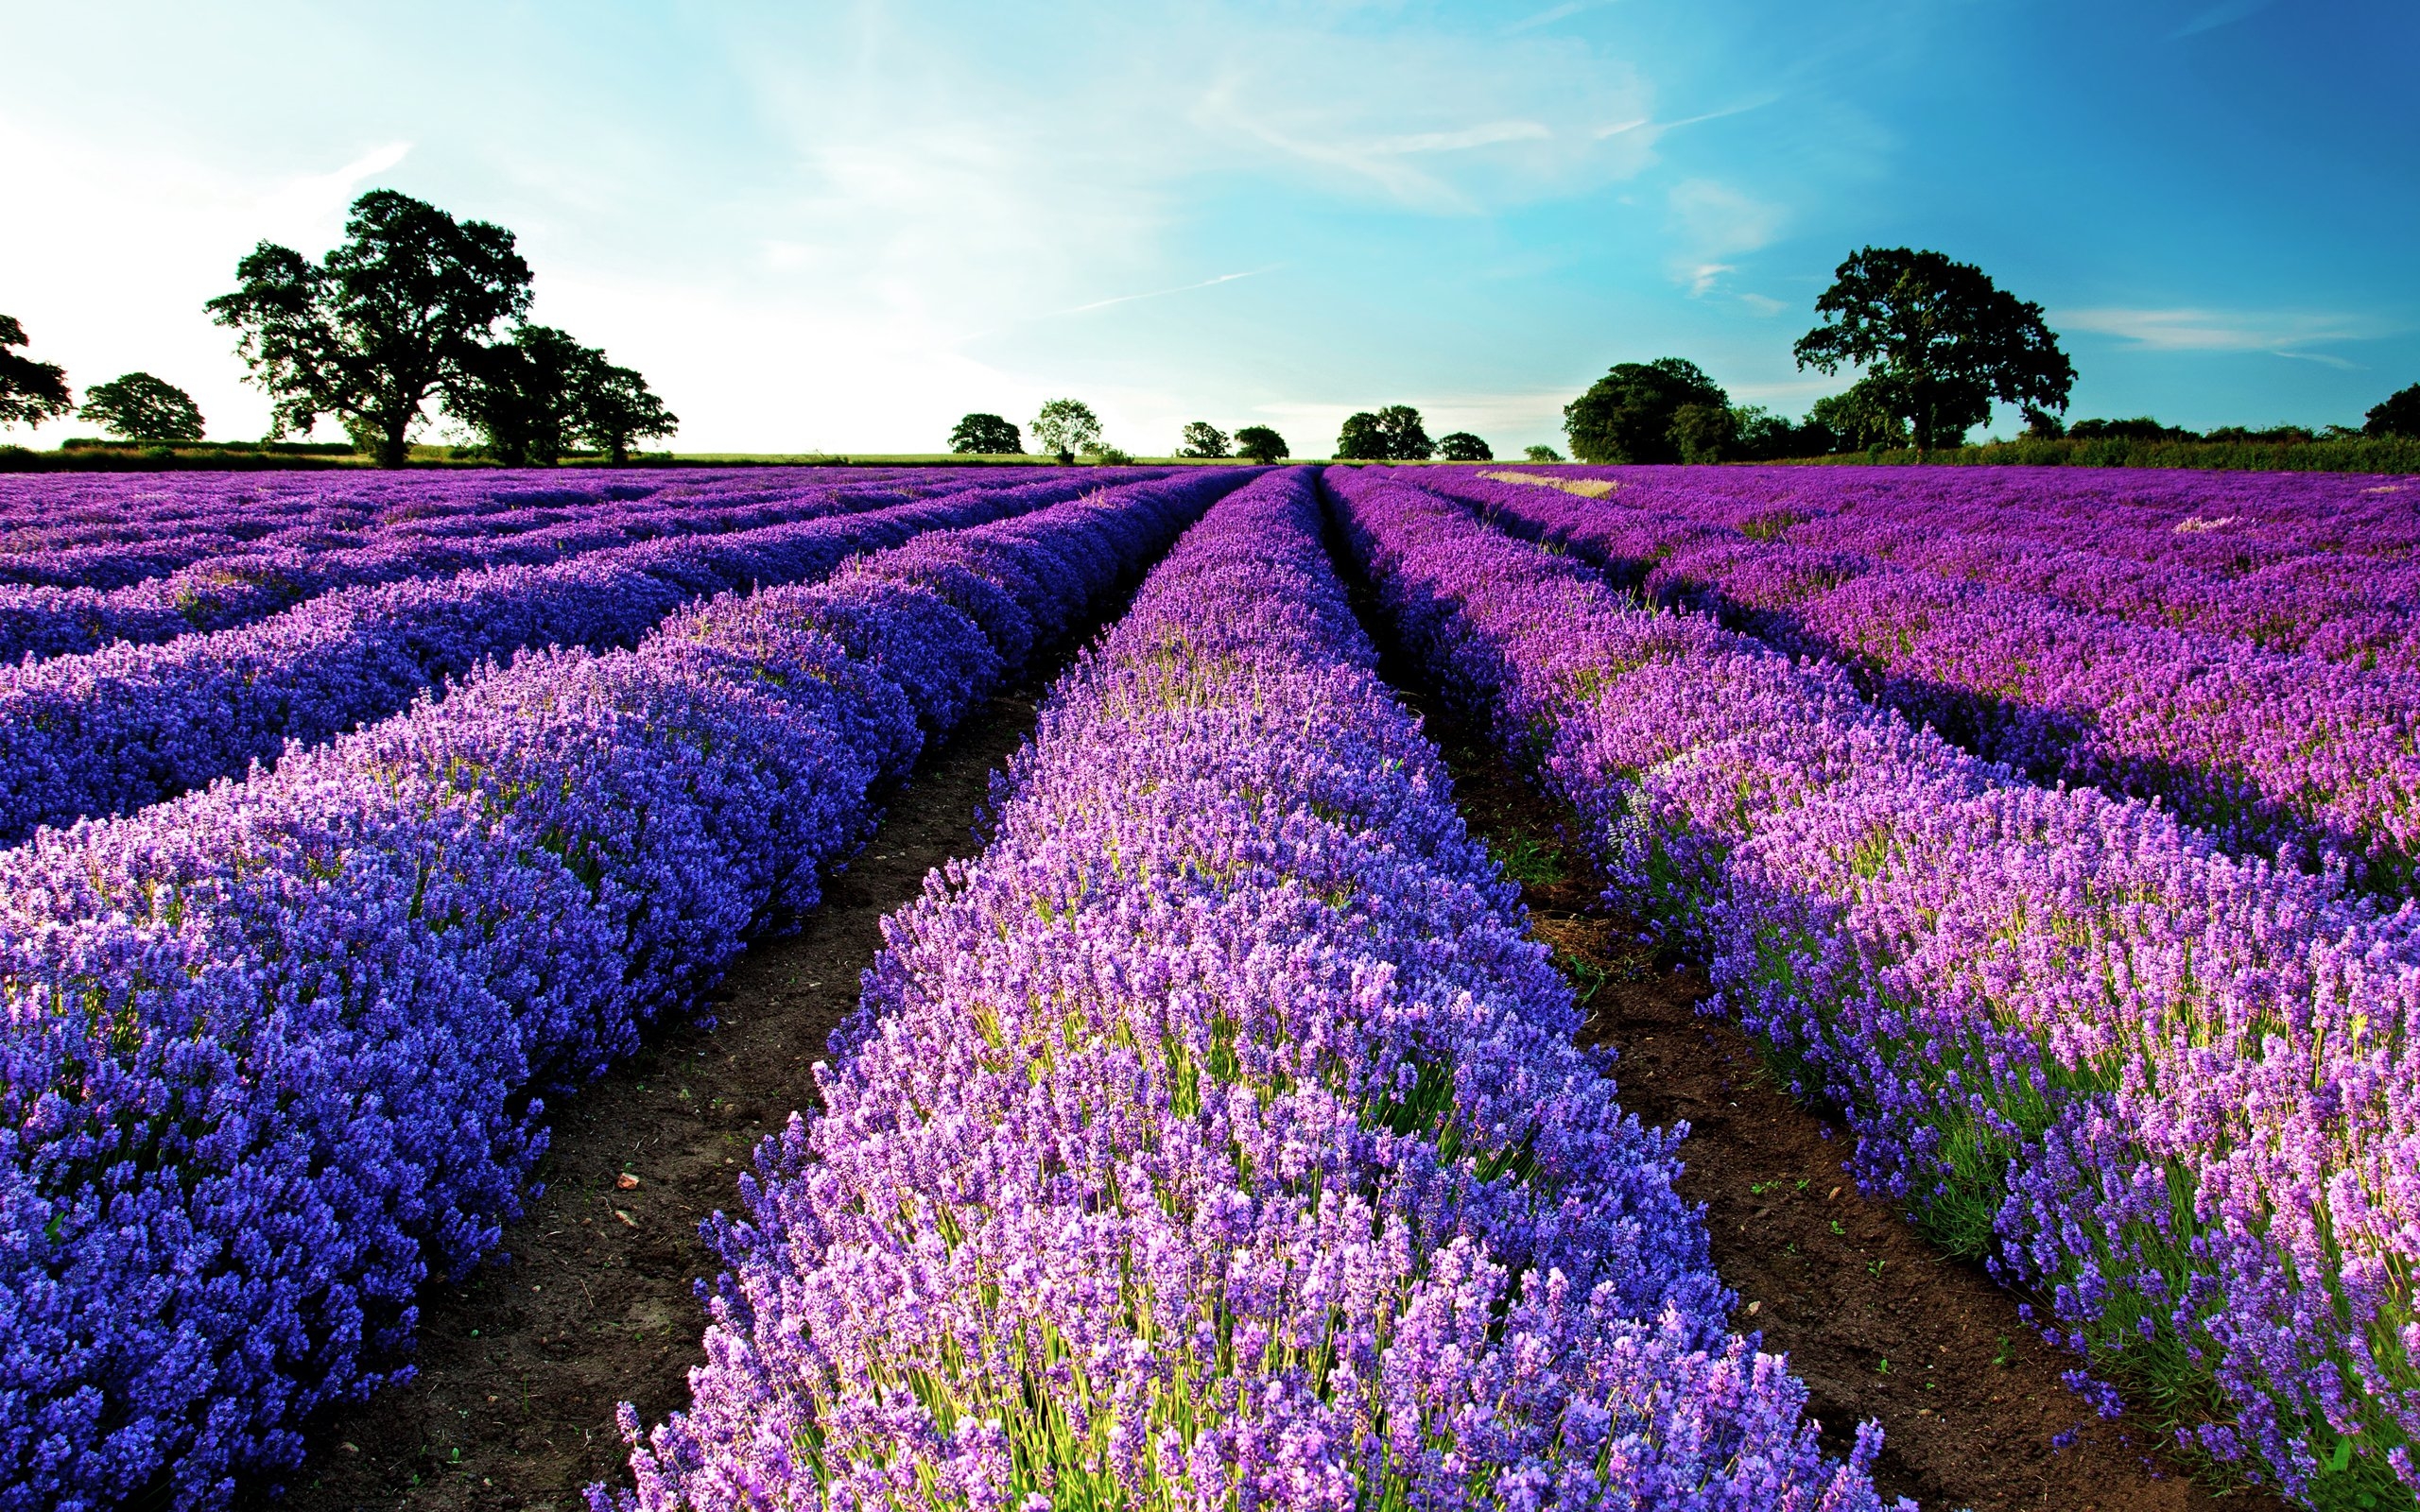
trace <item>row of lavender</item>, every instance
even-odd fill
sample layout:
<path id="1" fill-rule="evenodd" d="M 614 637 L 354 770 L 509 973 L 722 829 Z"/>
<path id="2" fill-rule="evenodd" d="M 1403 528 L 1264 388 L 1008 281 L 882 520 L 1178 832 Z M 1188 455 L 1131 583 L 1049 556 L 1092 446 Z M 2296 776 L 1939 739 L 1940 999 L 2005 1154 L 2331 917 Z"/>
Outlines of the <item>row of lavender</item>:
<path id="1" fill-rule="evenodd" d="M 767 1143 L 744 1190 L 752 1216 L 713 1232 L 726 1262 L 691 1409 L 645 1437 L 630 1409 L 636 1496 L 591 1493 L 596 1506 L 693 1512 L 911 1505 L 998 1512 L 1039 1506 L 1863 1508 L 1878 1505 L 1865 1472 L 1873 1435 L 1845 1467 L 1821 1458 L 1799 1383 L 1723 1324 L 1731 1299 L 1711 1270 L 1702 1218 L 1671 1193 L 1673 1139 L 1621 1114 L 1599 1061 L 1575 1047 L 1572 994 L 1523 929 L 1516 896 L 1461 825 L 1436 754 L 1385 688 L 1322 549 L 1318 504 L 1300 472 L 1270 476 L 1220 503 L 1153 574 L 1126 620 L 1053 691 L 1035 738 L 995 792 L 993 842 L 890 919 L 859 1011 L 817 1073 L 823 1112 Z"/>
<path id="2" fill-rule="evenodd" d="M 1216 473 L 1136 485 L 868 557 L 825 583 L 723 599 L 664 626 L 633 652 L 546 651 L 261 775 L 116 820 L 49 832 L 0 858 L 0 1508 L 103 1508 L 141 1491 L 185 1509 L 222 1504 L 240 1475 L 292 1463 L 302 1414 L 372 1387 L 414 1333 L 414 1291 L 430 1269 L 459 1272 L 494 1244 L 544 1144 L 544 1094 L 580 1081 L 632 1046 L 639 1026 L 711 985 L 747 936 L 814 903 L 821 869 L 855 846 L 868 826 L 870 795 L 1039 642 L 1066 632 L 1239 476 Z"/>
<path id="3" fill-rule="evenodd" d="M 376 472 L 26 475 L 13 479 L 0 493 L 0 581 L 115 588 L 217 553 L 237 554 L 268 544 L 308 545 L 316 532 L 358 546 L 369 533 L 403 531 L 440 536 L 477 530 L 483 516 L 507 513 L 551 524 L 582 508 L 648 497 L 687 504 L 717 496 L 736 504 L 752 491 L 767 498 L 833 473 L 829 469 L 749 470 L 740 472 L 631 470 L 587 476 L 507 472 L 395 474 Z M 915 471 L 850 469 L 849 481 L 877 482 Z"/>
<path id="4" fill-rule="evenodd" d="M 134 483 L 124 487 L 124 505 L 100 521 L 43 517 L 0 531 L 0 581 L 26 586 L 120 589 L 206 558 L 235 558 L 283 549 L 356 548 L 382 540 L 462 538 L 558 525 L 601 505 L 648 497 L 657 491 L 648 486 L 619 483 L 589 490 L 533 492 L 504 488 L 387 490 L 372 498 L 335 486 L 320 493 L 300 489 L 228 495 L 208 510 L 187 507 Z"/>
<path id="5" fill-rule="evenodd" d="M 931 481 L 903 477 L 872 484 L 823 474 L 769 491 L 755 481 L 733 498 L 705 497 L 686 504 L 653 496 L 608 502 L 572 512 L 560 523 L 523 530 L 527 520 L 510 511 L 479 514 L 481 533 L 462 539 L 403 534 L 355 546 L 312 546 L 205 558 L 175 571 L 116 589 L 0 586 L 0 662 L 91 651 L 116 642 L 154 643 L 249 624 L 338 588 L 441 576 L 494 565 L 551 563 L 587 552 L 667 536 L 707 534 L 896 503 L 931 490 L 948 474 L 936 472 Z"/>
<path id="6" fill-rule="evenodd" d="M 1834 469 L 1834 477 L 1789 466 L 1727 468 L 1705 477 L 1681 477 L 1682 468 L 1559 467 L 1554 472 L 1700 496 L 1730 524 L 1789 516 L 1811 521 L 1858 514 L 1912 518 L 1928 514 L 1984 533 L 2006 527 L 2037 540 L 2135 559 L 2239 576 L 2308 556 L 2345 555 L 2393 564 L 2420 549 L 2420 517 L 2412 510 L 2412 479 L 2395 475 L 2063 468 L 1998 468 L 1987 478 L 1969 480 L 1926 470 L 1883 467 Z"/>
<path id="7" fill-rule="evenodd" d="M 1633 501 L 1580 498 L 1554 489 L 1454 474 L 1435 486 L 1480 507 L 1517 533 L 1567 546 L 1658 602 L 1703 609 L 1779 647 L 1843 665 L 1866 692 L 1974 752 L 2042 781 L 2090 784 L 2118 795 L 2161 799 L 2230 849 L 2315 868 L 2342 859 L 2369 888 L 2408 894 L 2420 863 L 2420 676 L 2373 673 L 2213 637 L 2123 623 L 2007 588 L 1897 570 L 1873 557 L 1767 540 Z"/>
<path id="8" fill-rule="evenodd" d="M 1054 472 L 1011 486 L 998 479 L 925 501 L 708 536 L 680 536 L 588 553 L 549 567 L 502 567 L 444 577 L 337 590 L 253 625 L 156 645 L 119 644 L 97 652 L 0 668 L 0 844 L 16 844 L 39 826 L 131 811 L 275 757 L 290 743 L 313 745 L 399 710 L 429 687 L 528 647 L 626 648 L 683 604 L 704 595 L 815 578 L 852 554 L 898 544 L 925 530 L 966 526 L 1064 500 L 1105 484 L 1090 470 Z"/>
<path id="9" fill-rule="evenodd" d="M 2311 654 L 2328 661 L 2420 674 L 2420 487 L 2410 480 L 2358 476 L 2328 480 L 2295 474 L 2216 474 L 2155 487 L 2079 470 L 2005 470 L 2016 475 L 1966 485 L 1874 476 L 1856 469 L 1838 478 L 1811 478 L 1806 469 L 1594 469 L 1585 474 L 1617 484 L 1616 499 L 1720 525 L 1737 526 L 1819 551 L 1850 551 L 1941 577 L 1994 583 L 2136 623 L 2238 638 L 2273 651 Z"/>
<path id="10" fill-rule="evenodd" d="M 2420 1402 L 2412 1272 L 2420 1251 L 2420 948 L 2411 909 L 2386 918 L 2308 876 L 2228 857 L 2152 806 L 2026 784 L 1864 701 L 1838 667 L 1794 661 L 1700 616 L 1639 609 L 1583 566 L 1490 529 L 1465 507 L 1392 477 L 1330 474 L 1353 538 L 1409 644 L 1579 816 L 1618 905 L 1705 952 L 1723 1004 L 1761 1036 L 1794 1088 L 1847 1109 L 1862 1181 L 1905 1202 L 1953 1246 L 1986 1254 L 2000 1277 L 2047 1299 L 2053 1331 L 2107 1374 L 2146 1383 L 2205 1452 L 2264 1471 L 2315 1505 L 2408 1504 Z"/>

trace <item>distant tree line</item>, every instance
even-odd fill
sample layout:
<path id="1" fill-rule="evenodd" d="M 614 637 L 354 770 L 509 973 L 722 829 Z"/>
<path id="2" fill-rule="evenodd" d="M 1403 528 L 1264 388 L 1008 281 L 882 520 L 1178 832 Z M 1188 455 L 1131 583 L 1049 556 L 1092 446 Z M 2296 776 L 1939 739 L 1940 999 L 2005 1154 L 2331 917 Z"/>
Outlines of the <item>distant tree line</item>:
<path id="1" fill-rule="evenodd" d="M 527 321 L 534 278 L 510 232 L 486 221 L 465 221 L 394 190 L 372 190 L 353 202 L 341 244 L 318 260 L 265 240 L 236 264 L 237 288 L 205 303 L 213 321 L 233 331 L 250 378 L 272 399 L 271 441 L 332 419 L 381 466 L 402 466 L 431 404 L 478 435 L 482 454 L 510 464 L 550 464 L 583 447 L 624 464 L 636 441 L 672 436 L 679 422 L 640 375 L 559 330 Z M 9 351 L 27 343 L 19 321 L 0 315 L 0 423 L 39 423 L 75 413 L 126 440 L 199 442 L 205 421 L 189 393 L 146 371 L 93 387 L 78 409 L 60 368 Z"/>
<path id="2" fill-rule="evenodd" d="M 534 278 L 510 232 L 488 221 L 461 221 L 437 207 L 392 190 L 372 190 L 354 201 L 342 243 L 315 263 L 293 249 L 265 240 L 237 263 L 238 288 L 206 303 L 214 321 L 233 331 L 252 381 L 272 398 L 272 437 L 309 430 L 322 418 L 332 418 L 382 466 L 400 466 L 431 402 L 479 435 L 486 453 L 508 463 L 551 463 L 575 447 L 589 446 L 625 463 L 635 441 L 672 435 L 679 422 L 633 369 L 619 367 L 562 331 L 527 321 Z"/>

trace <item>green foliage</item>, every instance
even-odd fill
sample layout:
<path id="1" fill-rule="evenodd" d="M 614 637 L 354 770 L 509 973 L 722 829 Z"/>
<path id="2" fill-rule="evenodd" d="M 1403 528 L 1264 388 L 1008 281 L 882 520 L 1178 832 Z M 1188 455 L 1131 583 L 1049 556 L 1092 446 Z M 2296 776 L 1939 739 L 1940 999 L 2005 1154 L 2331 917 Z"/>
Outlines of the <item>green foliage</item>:
<path id="1" fill-rule="evenodd" d="M 1808 427 L 1821 427 L 1831 438 L 1831 444 L 1819 449 L 1858 451 L 1906 446 L 1910 435 L 1906 422 L 1896 411 L 1896 398 L 1887 379 L 1870 376 L 1853 385 L 1846 392 L 1818 400 L 1809 409 Z"/>
<path id="2" fill-rule="evenodd" d="M 0 424 L 36 424 L 69 414 L 74 403 L 61 368 L 17 353 L 8 349 L 26 345 L 28 337 L 16 318 L 0 314 Z"/>
<path id="3" fill-rule="evenodd" d="M 1419 412 L 1409 405 L 1390 405 L 1374 412 L 1357 412 L 1349 417 L 1342 427 L 1335 455 L 1343 460 L 1395 461 L 1427 460 L 1437 448 L 1426 434 Z"/>
<path id="4" fill-rule="evenodd" d="M 1685 463 L 1710 463 L 1721 461 L 1738 453 L 1739 426 L 1737 413 L 1727 404 L 1686 404 L 1676 409 L 1668 434 L 1679 452 L 1679 459 Z"/>
<path id="5" fill-rule="evenodd" d="M 1182 444 L 1177 455 L 1189 457 L 1205 458 L 1220 458 L 1230 455 L 1230 437 L 1209 422 L 1197 421 L 1184 425 L 1182 434 Z"/>
<path id="6" fill-rule="evenodd" d="M 1533 444 L 1525 448 L 1524 455 L 1527 460 L 1533 463 L 1559 463 L 1565 460 L 1562 454 L 1549 445 Z"/>
<path id="7" fill-rule="evenodd" d="M 1437 453 L 1444 460 L 1456 462 L 1480 462 L 1494 460 L 1494 454 L 1487 442 L 1473 433 L 1460 431 L 1446 434 L 1437 441 Z"/>
<path id="8" fill-rule="evenodd" d="M 611 365 L 602 350 L 584 347 L 561 330 L 526 323 L 516 328 L 510 341 L 478 348 L 465 358 L 463 376 L 446 390 L 447 412 L 480 431 L 483 454 L 511 465 L 552 465 L 583 443 L 607 454 L 614 465 L 624 465 L 636 438 L 670 435 L 677 423 L 636 371 Z"/>
<path id="9" fill-rule="evenodd" d="M 238 333 L 237 351 L 251 369 L 251 380 L 271 395 L 274 435 L 309 431 L 320 417 L 333 416 L 385 466 L 401 466 L 407 455 L 408 438 L 430 396 L 474 386 L 474 366 L 498 322 L 527 314 L 532 275 L 509 231 L 486 221 L 459 221 L 438 208 L 391 190 L 373 190 L 355 199 L 345 226 L 345 241 L 316 265 L 290 249 L 264 241 L 237 263 L 238 289 L 206 302 L 215 321 Z"/>
<path id="10" fill-rule="evenodd" d="M 1088 405 L 1072 399 L 1054 399 L 1044 404 L 1029 429 L 1038 446 L 1045 454 L 1054 454 L 1063 462 L 1072 462 L 1077 453 L 1098 449 L 1101 438 L 1101 422 Z"/>
<path id="11" fill-rule="evenodd" d="M 2135 440 L 2194 440 L 2202 438 L 2190 431 L 2164 425 L 2148 416 L 2126 420 L 2109 420 L 2088 419 L 2078 421 L 2066 429 L 2065 434 L 2077 439 L 2114 438 Z M 2308 438 L 2307 432 L 2301 438 Z"/>
<path id="12" fill-rule="evenodd" d="M 1564 409 L 1564 427 L 1574 456 L 1590 463 L 1668 463 L 1683 460 L 1682 442 L 1673 430 L 1680 411 L 1686 406 L 1728 408 L 1728 394 L 1693 363 L 1673 356 L 1644 363 L 1620 363 Z"/>
<path id="13" fill-rule="evenodd" d="M 634 443 L 641 439 L 668 438 L 676 433 L 679 421 L 635 369 L 604 362 L 602 352 L 596 352 L 594 362 L 581 368 L 576 393 L 579 420 L 574 433 L 579 441 L 604 452 L 613 466 L 628 465 Z"/>
<path id="14" fill-rule="evenodd" d="M 950 449 L 953 454 L 1003 455 L 1023 454 L 1022 436 L 1017 426 L 999 415 L 979 412 L 964 415 L 950 433 Z"/>
<path id="15" fill-rule="evenodd" d="M 2415 384 L 2396 392 L 2366 412 L 2363 435 L 2375 438 L 2420 438 L 2420 384 Z"/>
<path id="16" fill-rule="evenodd" d="M 201 439 L 205 427 L 203 417 L 188 393 L 147 372 L 135 371 L 89 389 L 78 416 L 99 424 L 115 436 L 130 439 L 188 441 Z"/>
<path id="17" fill-rule="evenodd" d="M 1919 452 L 1962 441 L 1967 429 L 1988 419 L 1993 400 L 2046 410 L 2064 410 L 2076 375 L 2036 303 L 2018 300 L 1996 287 L 1980 269 L 1935 251 L 1866 247 L 1839 265 L 1835 282 L 1815 304 L 1823 323 L 1797 341 L 1797 364 L 1830 373 L 1850 363 L 1882 384 L 1873 398 L 1909 423 Z"/>
<path id="18" fill-rule="evenodd" d="M 1085 446 L 1082 450 L 1082 455 L 1092 465 L 1117 466 L 1131 465 L 1134 459 L 1132 455 L 1120 448 L 1104 442 L 1096 441 Z"/>
<path id="19" fill-rule="evenodd" d="M 1273 465 L 1289 455 L 1289 446 L 1281 435 L 1269 426 L 1253 425 L 1240 428 L 1234 436 L 1234 444 L 1237 455 L 1264 465 Z"/>

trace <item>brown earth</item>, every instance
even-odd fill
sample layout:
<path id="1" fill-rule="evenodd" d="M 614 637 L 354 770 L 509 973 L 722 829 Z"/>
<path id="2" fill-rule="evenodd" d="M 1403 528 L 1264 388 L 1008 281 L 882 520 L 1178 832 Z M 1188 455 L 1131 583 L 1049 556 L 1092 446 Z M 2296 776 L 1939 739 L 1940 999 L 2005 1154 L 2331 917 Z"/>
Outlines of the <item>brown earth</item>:
<path id="1" fill-rule="evenodd" d="M 1889 1205 L 1862 1197 L 1844 1170 L 1849 1139 L 1842 1125 L 1799 1105 L 1763 1075 L 1755 1047 L 1733 1023 L 1699 1011 L 1710 988 L 1703 970 L 1658 958 L 1636 943 L 1635 927 L 1605 913 L 1595 884 L 1562 842 L 1555 811 L 1445 713 L 1414 696 L 1448 760 L 1464 816 L 1520 878 L 1535 933 L 1588 996 L 1590 1040 L 1616 1047 L 1622 1104 L 1651 1124 L 1688 1123 L 1678 1191 L 1704 1206 L 1718 1271 L 1740 1297 L 1733 1327 L 1762 1332 L 1764 1349 L 1788 1355 L 1836 1452 L 1862 1418 L 1878 1421 L 1887 1435 L 1875 1477 L 1879 1487 L 1942 1512 L 2054 1508 L 2068 1512 L 2179 1512 L 2283 1508 L 2263 1490 L 2211 1491 L 2160 1451 L 2157 1426 L 2135 1417 L 2105 1423 L 2060 1378 L 2079 1363 L 2020 1321 L 2016 1299 L 1975 1265 L 1941 1253 Z"/>
<path id="2" fill-rule="evenodd" d="M 813 1098 L 807 1071 L 858 995 L 859 974 L 880 948 L 879 919 L 917 895 L 927 869 L 973 849 L 971 832 L 992 771 L 1031 730 L 1039 684 L 991 699 L 910 776 L 868 848 L 830 885 L 800 933 L 752 947 L 725 983 L 715 1032 L 679 1026 L 561 1107 L 544 1172 L 547 1192 L 507 1234 L 506 1251 L 461 1286 L 433 1285 L 424 1297 L 418 1379 L 313 1424 L 305 1464 L 282 1498 L 251 1494 L 250 1506 L 312 1512 L 475 1508 L 574 1511 L 587 1484 L 630 1485 L 614 1408 L 629 1400 L 650 1425 L 688 1401 L 686 1371 L 702 1362 L 703 1314 L 693 1283 L 718 1268 L 698 1229 L 711 1211 L 737 1209 L 736 1179 L 760 1139 Z"/>
<path id="3" fill-rule="evenodd" d="M 432 1286 L 424 1301 L 418 1380 L 314 1423 L 306 1464 L 281 1499 L 254 1491 L 243 1504 L 317 1512 L 494 1507 L 574 1512 L 587 1484 L 629 1485 L 614 1405 L 630 1400 L 648 1423 L 687 1402 L 686 1371 L 702 1360 L 695 1280 L 717 1267 L 697 1228 L 709 1211 L 736 1206 L 735 1178 L 765 1132 L 812 1098 L 806 1070 L 856 999 L 859 973 L 879 948 L 878 919 L 915 896 L 927 869 L 972 849 L 970 830 L 992 771 L 1030 731 L 1040 683 L 991 700 L 906 783 L 886 822 L 797 935 L 759 944 L 731 974 L 715 1033 L 676 1027 L 561 1108 L 541 1197 L 495 1262 L 460 1286 Z M 2116 1512 L 2278 1508 L 2263 1492 L 2209 1492 L 2162 1455 L 2146 1422 L 2101 1423 L 2059 1380 L 2073 1362 L 2021 1323 L 2014 1299 L 1974 1266 L 1940 1254 L 1888 1206 L 1863 1199 L 1844 1173 L 1845 1135 L 1766 1082 L 1753 1045 L 1728 1022 L 1700 1014 L 1704 974 L 1642 953 L 1563 849 L 1553 810 L 1413 690 L 1446 754 L 1467 818 L 1522 879 L 1533 927 L 1590 997 L 1590 1036 L 1618 1048 L 1623 1104 L 1652 1124 L 1688 1121 L 1682 1194 L 1706 1205 L 1715 1263 L 1741 1300 L 1732 1322 L 1790 1358 L 1836 1450 L 1863 1418 L 1886 1429 L 1877 1483 L 1940 1512 L 2050 1508 Z"/>

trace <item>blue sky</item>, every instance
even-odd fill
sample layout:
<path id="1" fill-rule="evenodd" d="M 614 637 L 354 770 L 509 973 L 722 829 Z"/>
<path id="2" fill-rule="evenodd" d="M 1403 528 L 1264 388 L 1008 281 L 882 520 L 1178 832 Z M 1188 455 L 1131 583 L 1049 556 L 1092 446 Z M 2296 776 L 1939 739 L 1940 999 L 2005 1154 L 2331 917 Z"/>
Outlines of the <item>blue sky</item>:
<path id="1" fill-rule="evenodd" d="M 683 419 L 682 449 L 890 451 L 938 447 L 960 412 L 994 409 L 1022 423 L 1054 394 L 1088 399 L 1130 451 L 1167 451 L 1184 420 L 1275 424 L 1303 454 L 1324 454 L 1349 410 L 1401 401 L 1507 450 L 1559 438 L 1560 406 L 1614 362 L 1678 353 L 1697 361 L 1740 398 L 1793 412 L 1846 382 L 1795 370 L 1789 353 L 1834 265 L 1860 244 L 1935 246 L 2047 306 L 2081 372 L 2072 415 L 2151 415 L 2185 424 L 2349 421 L 2420 369 L 2420 0 L 1928 0 L 1884 4 L 1537 0 L 1510 4 L 786 4 L 43 5 L 0 0 L 9 85 L 0 95 L 0 304 L 80 387 L 139 367 L 190 388 L 220 438 L 260 435 L 268 409 L 200 308 L 256 238 L 323 251 L 354 193 L 385 184 L 513 228 L 537 270 L 537 314 L 643 369 Z M 47 440 L 90 428 L 71 421 L 8 438 Z"/>

